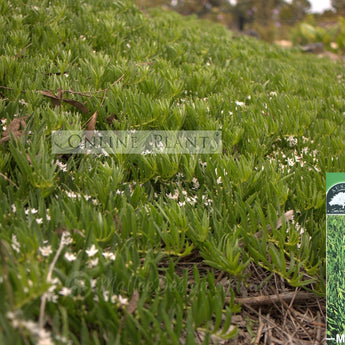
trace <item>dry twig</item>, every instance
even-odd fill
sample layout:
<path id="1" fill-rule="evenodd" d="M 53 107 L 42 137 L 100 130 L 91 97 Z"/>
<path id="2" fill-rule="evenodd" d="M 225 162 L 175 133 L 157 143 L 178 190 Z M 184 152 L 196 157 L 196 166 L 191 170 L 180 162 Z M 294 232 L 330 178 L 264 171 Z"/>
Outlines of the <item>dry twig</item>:
<path id="1" fill-rule="evenodd" d="M 235 303 L 243 304 L 247 305 L 256 306 L 269 305 L 280 302 L 284 301 L 285 302 L 289 302 L 293 300 L 294 303 L 301 302 L 301 301 L 305 302 L 306 300 L 313 299 L 318 297 L 314 293 L 304 292 L 298 292 L 297 295 L 295 291 L 294 292 L 290 292 L 272 295 L 257 296 L 251 297 L 245 297 L 235 298 Z M 230 302 L 230 298 L 226 298 L 226 302 Z"/>

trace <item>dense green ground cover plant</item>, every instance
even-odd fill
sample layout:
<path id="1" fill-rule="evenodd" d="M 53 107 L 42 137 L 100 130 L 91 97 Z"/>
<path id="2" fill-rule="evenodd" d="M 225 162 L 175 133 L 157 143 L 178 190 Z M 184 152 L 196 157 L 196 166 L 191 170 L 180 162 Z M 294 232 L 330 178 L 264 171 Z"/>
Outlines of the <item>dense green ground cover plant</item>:
<path id="1" fill-rule="evenodd" d="M 293 286 L 312 290 L 322 296 L 325 292 L 325 231 L 324 192 L 325 172 L 344 169 L 343 123 L 345 110 L 343 66 L 292 51 L 286 51 L 246 37 L 235 37 L 223 27 L 159 10 L 144 14 L 128 1 L 6 1 L 0 3 L 0 108 L 3 133 L 0 146 L 0 232 L 1 248 L 0 295 L 0 344 L 128 344 L 176 344 L 183 338 L 186 344 L 195 344 L 195 331 L 202 332 L 205 345 L 213 339 L 230 338 L 237 333 L 230 320 L 241 308 L 234 301 L 237 289 L 216 284 L 215 273 L 221 271 L 231 279 L 245 283 L 247 278 L 246 267 L 252 263 L 280 276 Z M 86 128 L 88 122 L 100 130 L 129 129 L 222 130 L 223 150 L 222 155 L 52 155 L 50 136 L 53 130 Z M 197 265 L 181 271 L 181 261 L 191 255 L 198 257 L 207 270 L 200 270 Z M 296 220 L 277 226 L 279 218 L 292 209 Z"/>

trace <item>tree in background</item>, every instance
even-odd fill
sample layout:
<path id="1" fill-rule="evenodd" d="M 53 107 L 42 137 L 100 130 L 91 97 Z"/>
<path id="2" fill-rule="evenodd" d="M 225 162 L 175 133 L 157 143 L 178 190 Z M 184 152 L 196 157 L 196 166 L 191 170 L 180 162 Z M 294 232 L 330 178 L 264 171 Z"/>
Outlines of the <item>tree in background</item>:
<path id="1" fill-rule="evenodd" d="M 142 8 L 164 5 L 168 6 L 185 15 L 194 14 L 199 16 L 203 16 L 209 13 L 231 13 L 238 29 L 242 31 L 246 24 L 255 22 L 267 27 L 272 21 L 276 21 L 281 18 L 292 24 L 302 19 L 311 8 L 309 0 L 293 0 L 289 3 L 284 0 L 195 0 L 136 0 L 135 2 Z M 345 8 L 345 0 L 331 0 L 337 8 Z"/>
<path id="2" fill-rule="evenodd" d="M 296 20 L 302 20 L 309 10 L 310 10 L 311 6 L 310 2 L 307 0 L 293 0 L 291 4 L 291 6 L 296 17 Z"/>
<path id="3" fill-rule="evenodd" d="M 332 0 L 331 2 L 332 6 L 336 11 L 338 14 L 342 14 L 345 15 L 345 1 L 343 0 Z"/>
<path id="4" fill-rule="evenodd" d="M 307 0 L 294 0 L 290 3 L 285 3 L 282 7 L 280 13 L 280 18 L 281 20 L 284 24 L 293 25 L 297 22 L 303 19 L 308 12 L 310 10 L 311 6 L 310 2 Z"/>
<path id="5" fill-rule="evenodd" d="M 300 21 L 305 20 L 310 11 L 311 5 L 309 0 L 204 0 L 134 0 L 137 5 L 142 9 L 150 7 L 163 6 L 174 10 L 184 15 L 189 15 L 194 14 L 204 19 L 219 22 L 233 30 L 238 30 L 271 42 L 279 38 L 289 39 L 291 27 L 295 25 Z M 332 0 L 332 5 L 336 9 L 338 14 L 343 11 L 345 15 L 345 0 Z"/>
<path id="6" fill-rule="evenodd" d="M 149 3 L 150 1 L 155 2 L 159 2 L 163 3 L 168 6 L 170 6 L 175 10 L 182 14 L 186 15 L 195 14 L 201 16 L 216 9 L 223 11 L 231 7 L 231 6 L 227 0 L 170 0 L 172 1 L 166 0 L 137 0 L 136 3 L 140 5 L 144 3 Z M 149 7 L 144 5 L 143 7 Z"/>
<path id="7" fill-rule="evenodd" d="M 244 17 L 246 22 L 251 22 L 256 21 L 262 25 L 267 26 L 279 9 L 285 3 L 284 0 L 237 0 L 235 7 L 235 11 L 240 15 Z"/>

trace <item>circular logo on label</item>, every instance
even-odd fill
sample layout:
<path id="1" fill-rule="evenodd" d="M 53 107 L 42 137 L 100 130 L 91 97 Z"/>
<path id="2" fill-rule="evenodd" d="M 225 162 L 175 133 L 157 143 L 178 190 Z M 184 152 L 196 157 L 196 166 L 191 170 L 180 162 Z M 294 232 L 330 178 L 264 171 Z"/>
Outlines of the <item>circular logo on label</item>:
<path id="1" fill-rule="evenodd" d="M 330 188 L 327 193 L 326 202 L 326 208 L 327 214 L 344 214 L 345 216 L 345 183 L 338 183 Z"/>

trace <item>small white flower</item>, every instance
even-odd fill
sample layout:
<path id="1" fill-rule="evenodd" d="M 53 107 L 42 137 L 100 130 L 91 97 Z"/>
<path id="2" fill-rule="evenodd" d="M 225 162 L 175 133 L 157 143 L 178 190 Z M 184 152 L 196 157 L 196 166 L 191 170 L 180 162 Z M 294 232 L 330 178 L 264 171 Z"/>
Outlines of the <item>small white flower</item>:
<path id="1" fill-rule="evenodd" d="M 16 213 L 16 207 L 13 203 L 11 206 L 13 214 L 14 213 Z"/>
<path id="2" fill-rule="evenodd" d="M 182 202 L 178 202 L 178 204 L 181 208 L 181 206 L 185 206 L 186 204 L 186 202 L 184 201 Z"/>
<path id="3" fill-rule="evenodd" d="M 245 103 L 240 101 L 235 101 L 235 103 L 236 105 L 241 107 L 245 106 Z"/>
<path id="4" fill-rule="evenodd" d="M 135 186 L 136 186 L 136 182 L 132 182 L 134 183 L 128 185 L 129 189 L 131 194 L 133 194 Z"/>
<path id="5" fill-rule="evenodd" d="M 61 171 L 66 172 L 67 172 L 67 164 L 62 163 L 62 162 L 58 160 L 55 162 L 58 167 L 59 167 Z"/>
<path id="6" fill-rule="evenodd" d="M 193 185 L 192 189 L 198 189 L 200 185 L 197 178 L 195 176 L 192 180 Z"/>
<path id="7" fill-rule="evenodd" d="M 59 342 L 63 343 L 64 344 L 70 345 L 71 343 L 71 341 L 66 338 L 65 337 L 58 334 L 54 334 L 54 338 Z"/>
<path id="8" fill-rule="evenodd" d="M 56 288 L 56 285 L 61 284 L 60 280 L 58 280 L 60 279 L 56 277 L 54 278 L 50 281 L 51 283 L 51 284 L 55 285 Z"/>
<path id="9" fill-rule="evenodd" d="M 304 227 L 303 227 L 297 222 L 296 221 L 295 228 L 296 230 L 300 232 L 301 236 L 303 234 L 305 230 Z"/>
<path id="10" fill-rule="evenodd" d="M 43 218 L 37 218 L 36 221 L 38 224 L 42 224 L 43 222 Z"/>
<path id="11" fill-rule="evenodd" d="M 217 178 L 217 184 L 222 184 L 222 177 L 221 176 Z"/>
<path id="12" fill-rule="evenodd" d="M 69 262 L 74 261 L 75 261 L 77 257 L 76 256 L 75 254 L 66 252 L 64 256 L 66 260 L 71 261 Z"/>
<path id="13" fill-rule="evenodd" d="M 39 331 L 39 329 L 38 324 L 31 320 L 26 320 L 21 322 L 24 327 L 31 333 L 33 334 L 37 334 Z"/>
<path id="14" fill-rule="evenodd" d="M 16 235 L 12 234 L 12 239 L 11 237 L 12 242 L 11 246 L 13 250 L 17 252 L 18 253 L 20 252 L 20 248 L 21 246 L 17 239 Z"/>
<path id="15" fill-rule="evenodd" d="M 105 290 L 107 291 L 103 291 L 103 297 L 105 301 L 109 301 L 109 291 Z"/>
<path id="16" fill-rule="evenodd" d="M 70 198 L 74 199 L 78 197 L 79 199 L 80 195 L 75 193 L 75 192 L 72 191 L 72 192 L 65 191 L 66 195 Z"/>
<path id="17" fill-rule="evenodd" d="M 195 205 L 197 201 L 195 197 L 190 197 L 192 198 L 187 198 L 187 202 L 192 205 Z"/>
<path id="18" fill-rule="evenodd" d="M 65 287 L 63 287 L 59 292 L 59 294 L 63 296 L 67 296 L 71 295 L 72 291 L 72 289 Z"/>
<path id="19" fill-rule="evenodd" d="M 38 345 L 54 345 L 54 343 L 52 339 L 51 340 L 51 336 L 48 337 L 40 338 L 39 337 L 37 344 Z"/>
<path id="20" fill-rule="evenodd" d="M 115 261 L 116 257 L 114 253 L 108 252 L 103 252 L 102 254 L 106 260 L 107 259 L 108 259 L 112 261 Z"/>
<path id="21" fill-rule="evenodd" d="M 143 152 L 143 156 L 144 155 L 152 154 L 153 152 L 147 149 Z"/>
<path id="22" fill-rule="evenodd" d="M 199 158 L 199 162 L 201 166 L 205 168 L 207 166 L 207 162 L 204 162 L 200 159 Z"/>
<path id="23" fill-rule="evenodd" d="M 120 295 L 118 295 L 118 300 L 120 303 L 120 304 L 124 305 L 128 304 L 128 299 L 124 297 L 123 297 Z"/>
<path id="24" fill-rule="evenodd" d="M 290 166 L 294 166 L 295 162 L 294 161 L 292 158 L 288 158 L 287 160 L 287 164 Z"/>
<path id="25" fill-rule="evenodd" d="M 92 289 L 95 289 L 96 288 L 97 280 L 98 279 L 91 279 L 90 281 L 90 285 Z"/>
<path id="26" fill-rule="evenodd" d="M 53 252 L 51 248 L 51 245 L 50 245 L 43 247 L 39 247 L 39 250 L 42 256 L 47 257 Z"/>
<path id="27" fill-rule="evenodd" d="M 176 200 L 179 198 L 179 191 L 176 189 L 174 193 L 174 195 L 173 195 L 170 193 L 166 195 L 169 199 Z"/>
<path id="28" fill-rule="evenodd" d="M 99 250 L 95 247 L 94 243 L 90 248 L 91 249 L 85 250 L 86 254 L 90 257 L 94 256 L 98 251 Z"/>
<path id="29" fill-rule="evenodd" d="M 13 320 L 17 318 L 16 314 L 14 312 L 10 312 L 10 311 L 6 313 L 6 317 L 11 320 Z"/>
<path id="30" fill-rule="evenodd" d="M 308 142 L 309 142 L 310 139 L 308 137 L 302 136 L 302 139 L 304 144 Z"/>
<path id="31" fill-rule="evenodd" d="M 38 210 L 33 208 L 32 209 L 28 208 L 30 209 L 27 209 L 24 211 L 27 216 L 29 213 L 34 214 L 38 213 Z"/>
<path id="32" fill-rule="evenodd" d="M 277 96 L 277 92 L 275 91 L 271 91 L 270 94 L 270 96 Z"/>
<path id="33" fill-rule="evenodd" d="M 58 294 L 57 296 L 54 292 L 47 291 L 49 292 L 46 293 L 47 299 L 48 302 L 57 303 L 58 298 Z"/>
<path id="34" fill-rule="evenodd" d="M 20 99 L 18 102 L 19 104 L 27 106 L 25 105 L 28 105 L 27 101 L 26 103 L 24 99 Z"/>
<path id="35" fill-rule="evenodd" d="M 89 267 L 91 268 L 97 266 L 98 264 L 99 259 L 97 257 L 93 259 L 90 259 L 89 263 Z"/>
<path id="36" fill-rule="evenodd" d="M 64 245 L 68 245 L 72 243 L 73 241 L 73 239 L 71 237 L 69 232 L 65 231 L 64 231 L 62 235 L 62 237 L 61 241 L 62 241 Z"/>
<path id="37" fill-rule="evenodd" d="M 294 136 L 290 136 L 286 139 L 289 143 L 290 148 L 291 147 L 296 145 L 298 143 L 298 139 L 293 137 Z"/>
<path id="38" fill-rule="evenodd" d="M 303 147 L 302 150 L 302 154 L 307 154 L 309 149 L 308 147 Z"/>
<path id="39" fill-rule="evenodd" d="M 57 287 L 56 285 L 52 285 L 48 288 L 47 295 L 48 296 L 50 296 L 55 299 L 55 295 L 57 299 L 57 294 L 56 296 L 55 291 Z"/>

